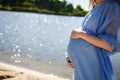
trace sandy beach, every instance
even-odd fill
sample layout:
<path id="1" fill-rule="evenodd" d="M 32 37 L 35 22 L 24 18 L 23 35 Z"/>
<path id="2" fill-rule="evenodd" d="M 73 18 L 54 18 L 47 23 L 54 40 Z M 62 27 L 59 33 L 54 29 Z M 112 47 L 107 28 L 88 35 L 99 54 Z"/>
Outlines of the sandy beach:
<path id="1" fill-rule="evenodd" d="M 64 79 L 54 75 L 50 74 L 46 74 L 38 72 L 23 68 L 11 65 L 1 62 L 0 63 L 0 80 L 67 80 L 69 79 Z"/>

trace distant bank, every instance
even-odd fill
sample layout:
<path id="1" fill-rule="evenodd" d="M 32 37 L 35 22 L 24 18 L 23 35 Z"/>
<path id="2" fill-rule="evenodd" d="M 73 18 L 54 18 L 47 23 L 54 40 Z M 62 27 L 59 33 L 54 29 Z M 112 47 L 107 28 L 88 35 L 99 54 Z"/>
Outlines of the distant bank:
<path id="1" fill-rule="evenodd" d="M 87 11 L 86 11 L 83 9 L 82 8 L 80 5 L 78 5 L 74 8 L 72 4 L 73 3 L 70 3 L 65 0 L 62 1 L 58 0 L 19 0 L 21 1 L 15 0 L 7 0 L 9 1 L 4 0 L 0 0 L 0 10 L 16 11 L 27 12 L 32 12 L 46 14 L 59 15 L 74 16 L 84 16 L 89 12 Z"/>
<path id="2" fill-rule="evenodd" d="M 51 11 L 49 10 L 36 8 L 30 7 L 26 8 L 28 7 L 4 7 L 0 5 L 0 10 L 12 11 L 25 12 L 29 12 L 36 13 L 45 14 L 58 15 L 71 16 L 78 16 L 82 17 L 86 15 L 88 12 L 88 11 L 83 12 L 82 14 L 76 13 L 77 14 L 73 13 L 63 12 L 56 13 L 55 11 Z"/>

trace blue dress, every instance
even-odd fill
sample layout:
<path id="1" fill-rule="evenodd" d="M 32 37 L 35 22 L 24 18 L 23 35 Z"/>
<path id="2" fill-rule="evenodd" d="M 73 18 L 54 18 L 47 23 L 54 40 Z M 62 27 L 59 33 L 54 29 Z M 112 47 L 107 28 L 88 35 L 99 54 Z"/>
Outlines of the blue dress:
<path id="1" fill-rule="evenodd" d="M 74 66 L 73 79 L 74 80 L 115 80 L 115 77 L 112 66 L 109 56 L 114 53 L 111 53 L 101 48 L 95 46 L 81 39 L 70 39 L 70 41 L 67 48 L 67 52 L 70 59 Z M 113 45 L 112 46 L 115 52 L 117 41 L 117 31 L 119 26 L 118 13 L 120 9 L 118 4 L 113 0 L 107 0 L 102 3 L 96 6 L 85 16 L 83 21 L 82 23 L 82 27 L 83 31 L 87 32 L 89 34 L 96 36 L 100 38 L 107 44 Z"/>

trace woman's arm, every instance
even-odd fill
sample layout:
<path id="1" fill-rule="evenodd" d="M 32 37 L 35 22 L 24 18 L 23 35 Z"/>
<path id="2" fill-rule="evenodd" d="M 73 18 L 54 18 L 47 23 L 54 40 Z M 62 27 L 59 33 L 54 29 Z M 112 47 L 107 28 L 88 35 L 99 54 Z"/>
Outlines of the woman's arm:
<path id="1" fill-rule="evenodd" d="M 109 51 L 110 52 L 112 52 L 113 48 L 112 50 L 112 45 L 108 44 L 105 43 L 101 38 L 91 35 L 87 33 L 83 32 L 79 31 L 81 32 L 76 31 L 72 31 L 71 35 L 70 36 L 71 39 L 76 39 L 80 38 L 94 45 L 95 46 L 102 48 Z"/>

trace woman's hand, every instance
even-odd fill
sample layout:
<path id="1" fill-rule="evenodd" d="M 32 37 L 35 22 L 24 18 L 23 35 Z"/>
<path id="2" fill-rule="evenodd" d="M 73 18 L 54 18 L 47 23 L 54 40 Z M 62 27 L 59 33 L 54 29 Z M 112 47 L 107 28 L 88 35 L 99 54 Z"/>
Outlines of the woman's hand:
<path id="1" fill-rule="evenodd" d="M 81 29 L 74 29 L 71 33 L 70 38 L 72 39 L 76 39 L 81 38 L 81 35 L 86 32 L 81 31 L 83 30 Z"/>
<path id="2" fill-rule="evenodd" d="M 91 44 L 100 48 L 102 48 L 110 52 L 114 51 L 113 50 L 113 48 L 111 44 L 108 44 L 102 40 L 102 39 L 98 37 L 85 32 L 81 30 L 76 29 L 72 31 L 70 37 L 72 39 L 78 39 L 79 38 L 84 40 L 88 42 L 88 43 L 92 43 Z"/>
<path id="3" fill-rule="evenodd" d="M 74 67 L 68 56 L 66 56 L 66 60 L 68 65 L 70 68 L 74 68 Z"/>

